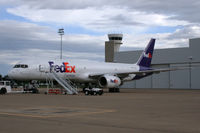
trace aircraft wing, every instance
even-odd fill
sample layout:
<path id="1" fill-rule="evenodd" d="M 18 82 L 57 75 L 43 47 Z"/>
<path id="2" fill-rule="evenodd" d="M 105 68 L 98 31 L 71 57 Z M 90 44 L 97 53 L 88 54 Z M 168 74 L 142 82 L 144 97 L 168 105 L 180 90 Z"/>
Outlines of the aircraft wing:
<path id="1" fill-rule="evenodd" d="M 144 75 L 150 73 L 155 73 L 156 74 L 161 72 L 174 71 L 179 70 L 190 69 L 190 67 L 182 67 L 178 68 L 179 67 L 175 68 L 166 68 L 156 69 L 141 71 L 131 72 L 128 74 L 134 74 L 141 75 L 139 74 Z"/>
<path id="2" fill-rule="evenodd" d="M 150 73 L 155 73 L 157 74 L 161 72 L 173 71 L 180 70 L 189 69 L 192 67 L 177 67 L 175 68 L 166 68 L 156 69 L 141 71 L 137 71 L 125 72 L 111 73 L 104 73 L 90 74 L 89 75 L 90 78 L 97 78 L 103 75 L 108 74 L 117 75 L 119 77 L 125 77 L 129 75 L 130 74 L 143 75 L 143 76 Z"/>

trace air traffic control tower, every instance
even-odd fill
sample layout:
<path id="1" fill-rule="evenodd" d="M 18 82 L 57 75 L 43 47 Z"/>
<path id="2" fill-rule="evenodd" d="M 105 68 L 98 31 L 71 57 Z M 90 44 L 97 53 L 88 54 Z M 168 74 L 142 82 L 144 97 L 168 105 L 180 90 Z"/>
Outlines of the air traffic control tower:
<path id="1" fill-rule="evenodd" d="M 114 56 L 115 52 L 119 52 L 120 45 L 122 45 L 122 42 L 123 34 L 108 34 L 108 37 L 109 41 L 106 41 L 105 44 L 105 62 L 113 62 L 114 60 Z"/>

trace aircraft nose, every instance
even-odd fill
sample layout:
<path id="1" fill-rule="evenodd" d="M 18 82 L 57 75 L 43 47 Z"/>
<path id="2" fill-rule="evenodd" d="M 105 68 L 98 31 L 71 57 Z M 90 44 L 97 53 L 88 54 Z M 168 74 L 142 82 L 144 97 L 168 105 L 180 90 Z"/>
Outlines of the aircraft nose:
<path id="1" fill-rule="evenodd" d="M 8 73 L 8 77 L 12 79 L 15 77 L 15 72 L 12 70 L 11 69 Z"/>
<path id="2" fill-rule="evenodd" d="M 8 77 L 11 78 L 12 76 L 11 71 L 8 72 Z"/>

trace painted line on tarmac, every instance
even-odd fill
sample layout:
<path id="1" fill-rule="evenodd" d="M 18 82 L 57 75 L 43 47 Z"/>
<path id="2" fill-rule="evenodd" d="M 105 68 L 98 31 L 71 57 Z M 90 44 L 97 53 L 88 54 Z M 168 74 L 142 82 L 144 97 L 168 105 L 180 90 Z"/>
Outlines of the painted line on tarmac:
<path id="1" fill-rule="evenodd" d="M 76 116 L 89 115 L 98 114 L 109 113 L 116 112 L 116 110 L 110 109 L 105 109 L 89 108 L 77 108 L 61 107 L 52 108 L 52 107 L 42 107 L 37 108 L 24 108 L 17 110 L 15 111 L 17 112 L 10 112 L 3 110 L 5 111 L 0 111 L 0 115 L 4 115 L 15 116 L 24 117 L 41 118 L 47 118 L 64 117 L 69 117 Z M 73 111 L 69 113 L 65 113 L 59 114 L 55 112 L 57 111 L 61 111 L 61 112 L 64 110 L 55 110 L 57 109 L 68 109 L 75 110 L 74 113 Z M 36 112 L 29 112 L 25 109 L 42 109 L 40 110 Z M 45 110 L 41 110 L 43 109 L 47 109 Z M 78 110 L 75 109 L 80 109 Z M 24 112 L 25 110 L 25 114 Z M 51 110 L 48 110 L 49 109 Z"/>

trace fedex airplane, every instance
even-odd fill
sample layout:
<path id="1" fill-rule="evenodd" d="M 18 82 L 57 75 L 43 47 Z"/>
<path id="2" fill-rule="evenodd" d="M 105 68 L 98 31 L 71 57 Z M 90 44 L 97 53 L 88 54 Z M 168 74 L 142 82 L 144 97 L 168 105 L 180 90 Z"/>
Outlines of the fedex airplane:
<path id="1" fill-rule="evenodd" d="M 151 39 L 143 52 L 138 60 L 135 64 L 113 63 L 98 62 L 88 61 L 62 60 L 54 61 L 50 61 L 39 63 L 34 62 L 27 64 L 26 63 L 16 64 L 13 68 L 8 74 L 11 79 L 18 80 L 46 80 L 48 73 L 55 72 L 60 78 L 64 79 L 68 79 L 76 83 L 84 83 L 86 88 L 89 84 L 93 84 L 99 87 L 112 89 L 112 91 L 119 91 L 118 87 L 124 83 L 124 82 L 134 80 L 140 79 L 155 73 L 163 72 L 167 71 L 178 70 L 176 69 L 154 69 L 150 67 L 152 59 L 154 48 L 155 43 L 155 39 Z"/>

